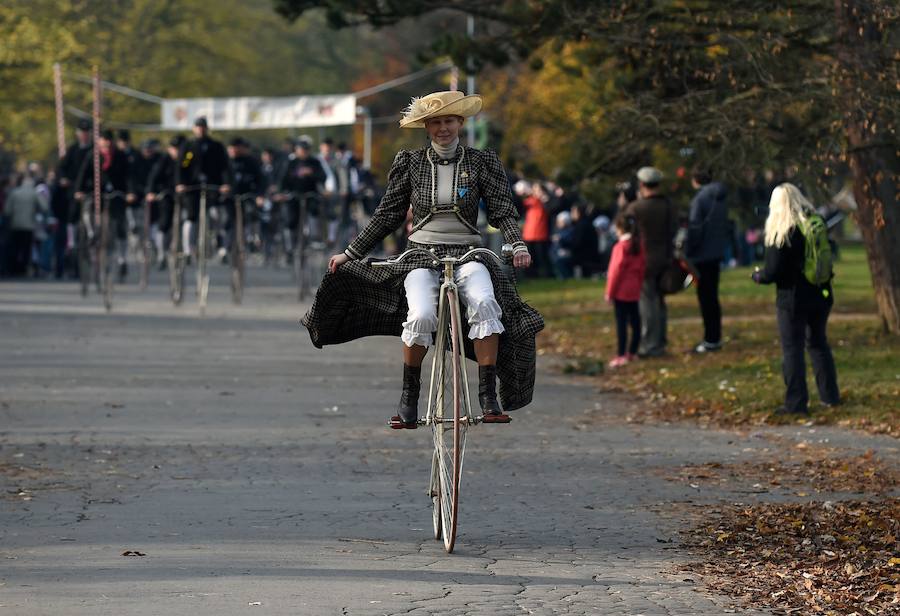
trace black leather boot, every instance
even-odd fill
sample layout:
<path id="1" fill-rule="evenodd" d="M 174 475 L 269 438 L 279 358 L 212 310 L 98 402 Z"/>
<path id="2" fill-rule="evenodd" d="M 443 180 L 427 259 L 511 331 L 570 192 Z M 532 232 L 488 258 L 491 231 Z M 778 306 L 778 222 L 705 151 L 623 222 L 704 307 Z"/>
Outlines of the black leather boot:
<path id="1" fill-rule="evenodd" d="M 479 366 L 479 391 L 478 398 L 483 414 L 483 421 L 486 423 L 508 423 L 510 420 L 509 416 L 503 413 L 497 400 L 496 387 L 496 366 L 493 365 L 489 366 Z"/>
<path id="2" fill-rule="evenodd" d="M 398 414 L 392 417 L 390 423 L 390 427 L 396 429 L 417 429 L 418 407 L 418 402 L 421 385 L 421 367 L 414 367 L 404 364 L 403 373 L 403 387 L 400 401 L 398 407 Z"/>

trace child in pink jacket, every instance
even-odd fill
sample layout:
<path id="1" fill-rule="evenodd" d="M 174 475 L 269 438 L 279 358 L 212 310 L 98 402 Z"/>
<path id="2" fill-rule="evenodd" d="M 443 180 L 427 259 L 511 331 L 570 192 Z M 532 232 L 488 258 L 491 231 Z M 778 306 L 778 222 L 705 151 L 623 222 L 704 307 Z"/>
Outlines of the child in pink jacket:
<path id="1" fill-rule="evenodd" d="M 636 358 L 636 354 L 640 340 L 641 325 L 638 304 L 646 266 L 646 256 L 636 220 L 633 216 L 620 216 L 615 220 L 619 238 L 613 248 L 607 273 L 606 301 L 614 305 L 617 333 L 617 356 L 609 362 L 609 367 L 614 368 L 624 365 Z M 626 344 L 629 324 L 632 331 L 630 345 Z"/>

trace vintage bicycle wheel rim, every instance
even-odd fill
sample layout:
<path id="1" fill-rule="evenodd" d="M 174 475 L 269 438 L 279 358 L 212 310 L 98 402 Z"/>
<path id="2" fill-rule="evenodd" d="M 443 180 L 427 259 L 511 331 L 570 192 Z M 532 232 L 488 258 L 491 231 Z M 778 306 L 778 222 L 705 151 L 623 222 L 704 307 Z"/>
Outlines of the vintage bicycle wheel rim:
<path id="1" fill-rule="evenodd" d="M 182 227 L 180 203 L 177 200 L 173 206 L 171 229 L 171 236 L 169 244 L 169 249 L 167 257 L 168 261 L 169 287 L 170 297 L 176 307 L 181 303 L 183 283 L 183 268 L 180 263 L 181 259 L 179 256 L 179 243 L 182 232 Z"/>
<path id="2" fill-rule="evenodd" d="M 442 541 L 441 491 L 440 486 L 440 464 L 438 458 L 439 453 L 436 450 L 433 455 L 429 490 L 432 502 L 433 539 Z"/>
<path id="3" fill-rule="evenodd" d="M 79 226 L 78 243 L 78 270 L 82 297 L 86 297 L 88 293 L 90 284 L 91 267 L 90 248 L 88 244 L 88 235 L 83 223 Z"/>
<path id="4" fill-rule="evenodd" d="M 201 199 L 199 215 L 198 243 L 197 256 L 198 263 L 197 280 L 197 289 L 198 301 L 201 313 L 204 313 L 207 303 L 207 297 L 209 285 L 208 272 L 207 274 L 208 229 L 207 208 L 205 190 L 201 194 Z"/>
<path id="5" fill-rule="evenodd" d="M 303 301 L 306 297 L 308 288 L 307 271 L 306 237 L 305 233 L 307 213 L 305 203 L 301 201 L 298 217 L 298 222 L 295 245 L 295 275 L 298 286 L 298 300 Z"/>
<path id="6" fill-rule="evenodd" d="M 104 306 L 107 311 L 111 311 L 112 305 L 112 288 L 113 280 L 111 263 L 109 257 L 109 251 L 112 244 L 109 226 L 110 221 L 109 210 L 109 205 L 101 215 L 101 230 L 100 249 L 101 261 L 100 274 L 102 282 L 101 285 Z"/>
<path id="7" fill-rule="evenodd" d="M 433 502 L 437 506 L 440 519 L 440 536 L 435 538 L 443 540 L 445 548 L 454 541 L 452 519 L 453 485 L 452 479 L 453 473 L 453 452 L 452 429 L 444 419 L 452 417 L 452 367 L 450 363 L 450 355 L 446 348 L 448 333 L 446 296 L 441 298 L 438 332 L 434 352 L 434 397 L 432 411 L 432 428 L 437 466 L 438 480 L 437 485 L 438 497 Z"/>
<path id="8" fill-rule="evenodd" d="M 232 299 L 234 304 L 240 304 L 242 300 L 244 271 L 243 254 L 243 225 L 242 206 L 239 202 L 235 208 L 235 237 L 233 242 L 232 257 Z"/>
<path id="9" fill-rule="evenodd" d="M 143 292 L 149 286 L 150 267 L 152 256 L 152 242 L 150 230 L 150 221 L 151 217 L 150 212 L 150 203 L 144 203 L 143 229 L 142 238 L 143 258 L 140 283 L 140 288 Z"/>
<path id="10" fill-rule="evenodd" d="M 442 508 L 444 512 L 443 527 L 444 546 L 447 553 L 452 553 L 455 545 L 458 524 L 461 451 L 463 443 L 460 418 L 461 404 L 460 386 L 461 382 L 459 359 L 459 328 L 455 292 L 451 290 L 447 293 L 446 307 L 449 311 L 450 323 L 450 338 L 451 342 L 449 352 L 445 351 L 445 365 L 449 364 L 449 375 L 445 375 L 445 379 L 449 381 L 450 397 L 444 399 L 444 408 L 450 411 L 451 423 L 441 422 L 442 429 L 450 432 L 450 438 L 445 437 L 441 440 L 445 446 L 449 446 L 449 468 L 444 469 L 445 488 L 442 494 Z"/>

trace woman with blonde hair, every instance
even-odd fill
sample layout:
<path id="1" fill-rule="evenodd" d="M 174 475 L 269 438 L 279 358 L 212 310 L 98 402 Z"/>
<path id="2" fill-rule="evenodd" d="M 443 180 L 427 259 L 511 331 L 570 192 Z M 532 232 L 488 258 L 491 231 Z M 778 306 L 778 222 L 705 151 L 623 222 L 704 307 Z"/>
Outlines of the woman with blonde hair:
<path id="1" fill-rule="evenodd" d="M 759 284 L 776 284 L 776 311 L 783 356 L 783 375 L 786 387 L 784 405 L 774 412 L 778 415 L 807 415 L 809 396 L 806 381 L 804 345 L 808 348 L 813 367 L 820 400 L 827 406 L 840 404 L 835 364 L 826 334 L 827 321 L 833 302 L 833 294 L 828 271 L 828 280 L 821 284 L 811 283 L 804 272 L 806 265 L 806 244 L 808 240 L 803 231 L 816 214 L 812 205 L 794 184 L 784 183 L 774 189 L 770 200 L 768 217 L 765 224 L 765 263 L 763 269 L 756 268 L 751 278 Z"/>

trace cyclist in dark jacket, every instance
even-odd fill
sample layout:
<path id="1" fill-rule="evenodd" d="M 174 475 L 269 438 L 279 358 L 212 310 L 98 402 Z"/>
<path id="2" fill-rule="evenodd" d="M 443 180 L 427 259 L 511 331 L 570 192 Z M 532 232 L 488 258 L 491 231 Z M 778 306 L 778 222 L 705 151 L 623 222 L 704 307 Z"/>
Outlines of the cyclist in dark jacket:
<path id="1" fill-rule="evenodd" d="M 177 171 L 180 162 L 181 152 L 185 142 L 185 137 L 178 135 L 170 140 L 166 153 L 158 158 L 149 174 L 146 186 L 146 196 L 147 206 L 152 208 L 151 213 L 155 225 L 154 240 L 156 246 L 160 270 L 166 266 L 165 254 L 168 243 L 167 239 L 173 227 L 173 213 L 176 196 L 175 191 Z"/>
<path id="2" fill-rule="evenodd" d="M 311 147 L 309 143 L 301 140 L 297 142 L 294 157 L 290 162 L 280 184 L 280 191 L 291 195 L 290 199 L 285 202 L 285 226 L 292 234 L 298 228 L 300 216 L 300 199 L 306 199 L 307 211 L 310 221 L 310 235 L 318 236 L 319 202 L 320 190 L 327 177 L 326 173 L 319 160 L 311 154 Z M 291 250 L 288 246 L 289 259 Z"/>
<path id="3" fill-rule="evenodd" d="M 91 129 L 91 121 L 84 119 L 78 121 L 76 132 L 76 141 L 69 146 L 63 158 L 59 162 L 58 171 L 59 185 L 64 188 L 68 207 L 66 218 L 68 222 L 73 224 L 77 223 L 81 204 L 74 199 L 74 193 L 78 191 L 76 184 L 78 177 L 86 157 L 92 153 Z"/>
<path id="4" fill-rule="evenodd" d="M 194 188 L 203 184 L 220 187 L 216 191 L 223 193 L 230 192 L 229 169 L 229 162 L 226 150 L 222 143 L 210 137 L 206 117 L 198 117 L 194 124 L 193 131 L 195 138 L 186 142 L 176 174 L 176 189 L 180 192 L 186 192 L 194 197 L 188 199 L 188 219 L 196 222 L 199 210 L 199 189 Z"/>
<path id="5" fill-rule="evenodd" d="M 227 233 L 226 244 L 230 247 L 235 229 L 235 216 L 239 206 L 242 215 L 245 229 L 254 224 L 257 219 L 257 210 L 263 206 L 266 181 L 262 172 L 260 160 L 250 152 L 250 144 L 241 137 L 235 137 L 230 141 L 227 149 L 230 163 L 229 171 L 231 180 L 232 192 L 234 199 L 227 200 L 225 208 L 227 212 L 225 229 Z"/>
<path id="6" fill-rule="evenodd" d="M 206 196 L 208 209 L 218 205 L 218 196 L 230 193 L 228 155 L 222 143 L 211 138 L 206 118 L 202 116 L 195 120 L 193 128 L 194 138 L 185 145 L 180 162 L 176 170 L 176 193 L 184 193 L 183 205 L 187 219 L 182 230 L 184 235 L 184 245 L 192 255 L 195 251 L 195 240 L 193 232 L 193 224 L 199 219 L 202 186 L 215 187 L 207 189 Z"/>
<path id="7" fill-rule="evenodd" d="M 124 281 L 127 276 L 126 256 L 127 252 L 127 229 L 125 209 L 126 205 L 125 196 L 129 188 L 129 177 L 130 171 L 127 156 L 115 146 L 112 130 L 103 130 L 99 142 L 101 208 L 109 211 L 109 220 L 110 228 L 114 233 L 120 282 Z M 75 183 L 76 190 L 75 197 L 76 201 L 92 198 L 94 187 L 93 147 L 85 157 Z"/>

